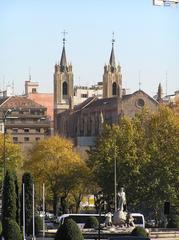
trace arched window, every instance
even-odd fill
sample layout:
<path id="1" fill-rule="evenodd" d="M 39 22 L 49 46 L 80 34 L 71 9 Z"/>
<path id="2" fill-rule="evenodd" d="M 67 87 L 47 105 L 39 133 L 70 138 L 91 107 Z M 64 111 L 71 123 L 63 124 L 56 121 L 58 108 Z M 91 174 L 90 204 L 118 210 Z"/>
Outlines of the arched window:
<path id="1" fill-rule="evenodd" d="M 117 85 L 115 81 L 112 85 L 112 94 L 113 96 L 117 95 Z"/>
<path id="2" fill-rule="evenodd" d="M 65 81 L 63 84 L 63 95 L 67 95 L 68 93 L 68 85 Z"/>

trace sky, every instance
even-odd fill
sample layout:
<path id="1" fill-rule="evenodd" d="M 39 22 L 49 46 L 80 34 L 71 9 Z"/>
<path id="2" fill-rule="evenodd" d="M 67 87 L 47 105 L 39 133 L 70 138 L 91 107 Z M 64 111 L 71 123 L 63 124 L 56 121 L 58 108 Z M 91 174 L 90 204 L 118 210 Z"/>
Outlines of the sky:
<path id="1" fill-rule="evenodd" d="M 91 86 L 102 80 L 104 65 L 109 63 L 111 48 L 112 32 L 114 32 L 115 43 L 114 45 L 116 61 L 121 65 L 123 80 L 123 87 L 129 89 L 129 92 L 133 92 L 139 89 L 139 82 L 141 82 L 141 89 L 152 96 L 156 94 L 159 82 L 163 88 L 164 93 L 173 94 L 179 87 L 179 6 L 173 7 L 153 6 L 153 0 L 60 0 L 0 0 L 0 89 L 5 88 L 6 85 L 14 83 L 14 89 L 16 94 L 20 94 L 24 93 L 24 81 L 28 80 L 30 71 L 32 81 L 39 82 L 40 86 L 39 92 L 53 92 L 53 82 L 54 66 L 56 62 L 60 61 L 62 47 L 63 31 L 67 30 L 66 39 L 66 49 L 67 61 L 72 64 L 74 76 L 74 84 Z"/>

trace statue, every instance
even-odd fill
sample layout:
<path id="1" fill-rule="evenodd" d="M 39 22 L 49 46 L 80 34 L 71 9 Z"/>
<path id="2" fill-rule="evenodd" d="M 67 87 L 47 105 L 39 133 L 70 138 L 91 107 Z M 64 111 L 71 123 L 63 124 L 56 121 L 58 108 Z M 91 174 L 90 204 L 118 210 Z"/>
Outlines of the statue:
<path id="1" fill-rule="evenodd" d="M 130 213 L 127 213 L 126 220 L 127 227 L 135 227 L 134 220 L 134 219 Z"/>
<path id="2" fill-rule="evenodd" d="M 112 213 L 110 212 L 109 211 L 106 215 L 105 224 L 106 228 L 108 226 L 112 226 Z"/>
<path id="3" fill-rule="evenodd" d="M 118 192 L 118 210 L 121 211 L 126 211 L 126 196 L 124 190 L 124 189 L 122 186 L 120 192 Z"/>
<path id="4" fill-rule="evenodd" d="M 118 208 L 116 212 L 114 213 L 113 218 L 113 224 L 116 226 L 121 226 L 125 225 L 126 221 L 127 212 L 126 211 L 126 198 L 123 186 L 120 191 L 119 193 L 118 191 Z"/>

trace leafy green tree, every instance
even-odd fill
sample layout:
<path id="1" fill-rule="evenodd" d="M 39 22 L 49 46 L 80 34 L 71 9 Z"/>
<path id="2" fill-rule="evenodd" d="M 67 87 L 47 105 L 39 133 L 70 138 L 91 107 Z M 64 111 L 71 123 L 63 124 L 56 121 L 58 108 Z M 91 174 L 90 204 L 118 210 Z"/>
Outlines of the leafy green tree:
<path id="1" fill-rule="evenodd" d="M 14 179 L 14 175 L 11 170 L 7 170 L 6 173 L 3 186 L 2 206 L 2 219 L 3 229 L 5 229 L 5 221 L 6 219 L 10 219 L 15 221 L 16 219 L 16 197 L 15 188 Z"/>
<path id="2" fill-rule="evenodd" d="M 25 172 L 22 177 L 22 185 L 24 182 L 25 190 L 25 215 L 26 229 L 26 233 L 29 234 L 30 234 L 30 222 L 32 218 L 33 214 L 33 205 L 32 201 L 33 195 L 33 178 L 30 172 Z M 21 219 L 21 227 L 23 224 L 23 192 L 22 190 L 21 197 L 21 215 L 20 213 Z"/>
<path id="3" fill-rule="evenodd" d="M 178 122 L 179 116 L 174 112 L 166 107 L 161 107 L 158 112 L 152 114 L 145 127 L 145 131 L 146 151 L 150 157 L 144 166 L 141 172 L 142 179 L 141 180 L 141 184 L 143 191 L 143 200 L 147 205 L 151 207 L 155 213 L 156 217 L 160 216 L 164 201 L 169 200 L 174 203 L 179 199 L 179 191 L 178 193 L 179 185 L 179 145 L 179 120 Z"/>
<path id="4" fill-rule="evenodd" d="M 151 210 L 155 213 L 156 217 L 163 208 L 163 202 L 169 200 L 174 203 L 176 202 L 179 197 L 179 179 L 178 175 L 179 169 L 179 116 L 173 111 L 166 107 L 162 107 L 155 113 L 150 113 L 145 110 L 140 114 L 136 115 L 133 119 L 123 118 L 118 125 L 106 126 L 103 132 L 97 140 L 96 148 L 89 152 L 89 156 L 88 165 L 92 172 L 94 179 L 102 189 L 108 202 L 113 201 L 114 203 L 114 165 L 115 159 L 117 164 L 117 181 L 118 189 L 122 186 L 124 186 L 127 194 L 127 199 L 129 210 Z"/>
<path id="5" fill-rule="evenodd" d="M 20 203 L 19 188 L 17 176 L 14 171 L 14 182 L 15 186 L 16 200 L 16 221 L 20 226 Z"/>
<path id="6" fill-rule="evenodd" d="M 139 151 L 137 145 L 136 136 L 139 132 L 131 120 L 127 118 L 123 118 L 119 125 L 106 126 L 102 134 L 97 141 L 96 149 L 91 150 L 89 154 L 88 166 L 91 168 L 94 175 L 94 178 L 98 183 L 105 195 L 107 202 L 114 202 L 114 165 L 116 160 L 117 170 L 117 179 L 118 191 L 121 186 L 125 186 L 127 192 L 127 196 L 130 203 L 134 203 L 137 198 L 133 193 L 139 191 L 139 185 L 137 181 L 139 175 L 142 162 L 142 158 L 138 158 Z M 134 178 L 136 183 L 135 190 L 134 187 Z M 144 155 L 144 152 L 141 152 L 141 155 Z M 105 180 L 108 179 L 108 181 Z"/>
<path id="7" fill-rule="evenodd" d="M 22 240 L 22 236 L 19 225 L 18 225 L 16 221 L 12 219 L 7 219 L 6 217 L 5 222 L 5 226 L 7 227 L 3 228 L 3 234 L 2 234 L 5 239 L 6 240 Z"/>

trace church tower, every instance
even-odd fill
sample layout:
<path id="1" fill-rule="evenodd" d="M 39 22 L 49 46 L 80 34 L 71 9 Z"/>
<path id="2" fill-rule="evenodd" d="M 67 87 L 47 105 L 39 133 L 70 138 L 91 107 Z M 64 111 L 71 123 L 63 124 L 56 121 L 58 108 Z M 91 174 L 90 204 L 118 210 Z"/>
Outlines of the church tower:
<path id="1" fill-rule="evenodd" d="M 63 46 L 60 63 L 59 63 L 55 65 L 54 80 L 54 130 L 56 133 L 57 125 L 57 117 L 58 113 L 60 113 L 68 109 L 73 107 L 73 94 L 74 96 L 73 89 L 73 77 L 72 66 L 71 64 L 67 64 L 65 46 L 65 41 L 66 41 L 65 37 L 64 35 L 63 41 Z M 65 35 L 66 31 L 64 34 Z"/>
<path id="2" fill-rule="evenodd" d="M 73 98 L 73 77 L 72 66 L 71 64 L 67 64 L 65 46 L 65 38 L 63 38 L 63 46 L 60 63 L 55 65 L 54 82 L 54 106 L 55 114 L 57 114 L 67 109 L 72 106 Z"/>
<path id="3" fill-rule="evenodd" d="M 121 69 L 120 65 L 118 65 L 116 66 L 115 60 L 114 47 L 114 43 L 115 41 L 113 36 L 112 43 L 112 48 L 110 57 L 109 64 L 104 66 L 103 83 L 103 98 L 117 97 L 122 97 L 122 80 Z"/>

